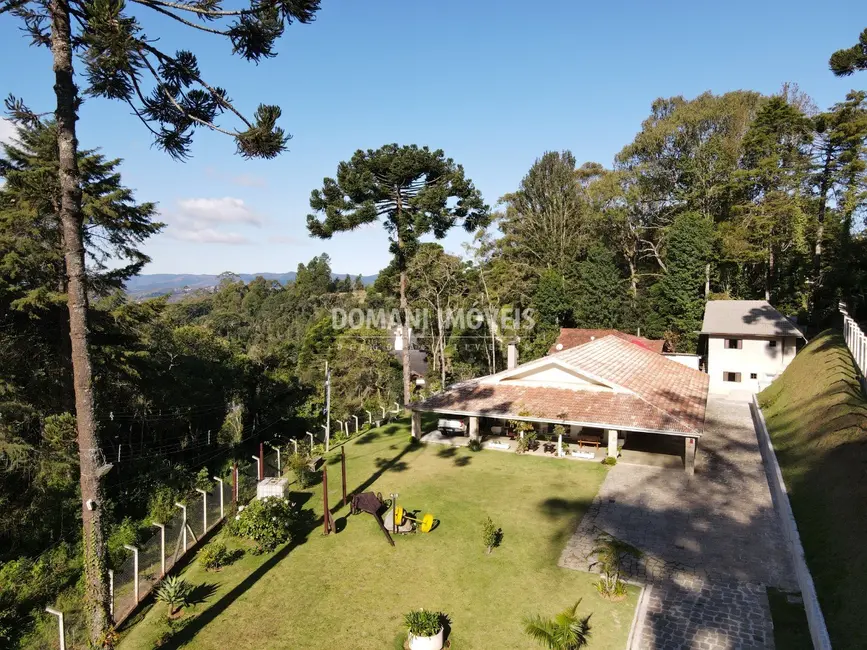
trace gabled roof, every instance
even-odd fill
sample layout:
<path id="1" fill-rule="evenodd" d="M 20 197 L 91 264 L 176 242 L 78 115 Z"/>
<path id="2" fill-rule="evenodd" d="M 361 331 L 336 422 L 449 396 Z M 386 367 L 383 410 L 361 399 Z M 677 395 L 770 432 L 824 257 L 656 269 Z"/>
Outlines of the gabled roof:
<path id="1" fill-rule="evenodd" d="M 581 346 L 544 357 L 510 370 L 454 385 L 444 392 L 409 406 L 415 410 L 467 415 L 560 422 L 585 426 L 689 435 L 700 435 L 704 427 L 708 382 L 707 375 L 612 334 Z"/>
<path id="2" fill-rule="evenodd" d="M 569 328 L 560 328 L 560 332 L 556 341 L 549 350 L 549 354 L 554 354 L 561 351 L 576 347 L 607 336 L 612 335 L 646 348 L 658 353 L 662 353 L 665 344 L 665 340 L 653 340 L 612 329 L 591 329 Z"/>
<path id="3" fill-rule="evenodd" d="M 706 304 L 701 334 L 713 335 L 735 335 L 765 337 L 792 336 L 805 338 L 803 334 L 792 321 L 787 318 L 765 300 L 721 300 L 710 301 Z"/>

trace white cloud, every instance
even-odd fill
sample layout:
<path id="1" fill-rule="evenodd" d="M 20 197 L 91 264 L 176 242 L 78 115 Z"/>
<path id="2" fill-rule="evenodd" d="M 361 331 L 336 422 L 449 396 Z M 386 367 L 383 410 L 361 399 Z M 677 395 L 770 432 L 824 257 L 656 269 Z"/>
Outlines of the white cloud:
<path id="1" fill-rule="evenodd" d="M 284 235 L 277 234 L 269 236 L 268 241 L 272 243 L 288 245 L 300 245 L 304 242 L 298 238 L 290 235 Z"/>
<path id="2" fill-rule="evenodd" d="M 253 243 L 250 239 L 245 236 L 238 233 L 230 232 L 221 232 L 211 228 L 197 229 L 173 228 L 168 232 L 173 238 L 184 241 L 208 244 L 244 245 Z"/>
<path id="3" fill-rule="evenodd" d="M 10 143 L 16 134 L 15 127 L 12 121 L 5 118 L 0 118 L 0 142 L 5 143 Z"/>
<path id="4" fill-rule="evenodd" d="M 233 177 L 229 180 L 234 184 L 244 187 L 259 188 L 263 188 L 267 187 L 267 181 L 261 177 L 245 173 Z"/>
<path id="5" fill-rule="evenodd" d="M 249 208 L 242 199 L 229 197 L 221 198 L 196 198 L 179 200 L 180 216 L 194 222 L 213 224 L 218 223 L 244 223 L 258 226 L 262 224 L 263 219 Z"/>

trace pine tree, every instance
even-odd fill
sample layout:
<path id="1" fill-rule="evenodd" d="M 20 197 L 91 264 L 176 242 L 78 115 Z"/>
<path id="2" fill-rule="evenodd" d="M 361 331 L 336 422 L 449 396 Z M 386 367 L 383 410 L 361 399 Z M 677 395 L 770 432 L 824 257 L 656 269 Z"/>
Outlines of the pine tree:
<path id="1" fill-rule="evenodd" d="M 829 61 L 829 67 L 836 76 L 848 76 L 859 70 L 867 70 L 867 28 L 860 35 L 858 43 L 852 47 L 839 50 L 832 54 Z"/>
<path id="2" fill-rule="evenodd" d="M 215 130 L 233 138 L 240 156 L 270 158 L 284 151 L 288 137 L 275 123 L 280 116 L 280 107 L 260 105 L 252 119 L 245 117 L 234 105 L 225 91 L 204 81 L 194 53 L 182 50 L 172 55 L 157 47 L 161 42 L 152 31 L 146 35 L 138 18 L 131 13 L 130 6 L 119 0 L 0 0 L 0 12 L 18 17 L 35 45 L 49 47 L 53 57 L 60 198 L 57 210 L 60 217 L 66 270 L 72 365 L 79 452 L 83 526 L 86 608 L 89 619 L 88 640 L 93 647 L 111 646 L 104 534 L 102 528 L 102 473 L 99 441 L 94 414 L 93 377 L 88 340 L 88 287 L 84 245 L 81 179 L 75 123 L 81 100 L 74 78 L 74 54 L 81 56 L 87 95 L 120 100 L 127 104 L 151 132 L 156 145 L 178 160 L 187 157 L 196 128 Z M 156 13 L 191 29 L 223 37 L 232 43 L 234 53 L 252 62 L 275 55 L 274 46 L 287 24 L 312 22 L 319 7 L 319 0 L 251 0 L 246 8 L 224 10 L 219 0 L 133 0 L 132 6 L 148 9 L 148 20 Z M 20 123 L 35 123 L 38 118 L 22 101 L 11 96 L 6 103 L 12 119 Z M 223 113 L 230 113 L 243 124 L 239 130 L 226 129 L 215 122 Z"/>
<path id="3" fill-rule="evenodd" d="M 617 329 L 623 327 L 624 320 L 625 300 L 627 293 L 626 283 L 616 263 L 613 252 L 604 246 L 598 245 L 591 248 L 586 259 L 579 264 L 579 280 L 576 294 L 576 320 L 579 327 Z"/>
<path id="4" fill-rule="evenodd" d="M 656 310 L 666 330 L 666 338 L 675 345 L 677 352 L 695 352 L 705 304 L 704 294 L 705 266 L 710 257 L 713 238 L 712 224 L 696 212 L 687 212 L 677 216 L 670 229 L 665 260 L 667 272 L 654 287 L 656 294 Z"/>
<path id="5" fill-rule="evenodd" d="M 407 265 L 418 249 L 420 237 L 430 233 L 440 240 L 459 221 L 469 233 L 488 221 L 488 209 L 472 182 L 465 177 L 463 167 L 446 157 L 442 150 L 432 151 L 426 147 L 391 144 L 377 150 L 357 151 L 349 161 L 339 163 L 336 179 L 325 178 L 322 188 L 311 192 L 310 206 L 315 212 L 324 215 L 321 221 L 314 213 L 307 216 L 308 229 L 313 236 L 328 240 L 334 233 L 353 230 L 365 224 L 374 223 L 382 218 L 390 239 L 390 251 L 400 275 L 400 307 L 404 315 L 403 340 L 408 343 L 410 316 L 407 295 Z M 404 404 L 409 404 L 411 397 L 408 344 L 404 344 L 403 371 Z"/>
<path id="6" fill-rule="evenodd" d="M 362 278 L 362 275 L 359 274 L 355 279 L 353 285 L 353 291 L 364 291 L 364 286 Z"/>

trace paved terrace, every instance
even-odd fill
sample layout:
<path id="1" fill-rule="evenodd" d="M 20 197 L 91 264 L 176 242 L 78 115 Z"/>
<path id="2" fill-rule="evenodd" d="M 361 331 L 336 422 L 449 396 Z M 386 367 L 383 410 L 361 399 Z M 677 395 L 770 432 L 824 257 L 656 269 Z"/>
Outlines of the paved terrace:
<path id="1" fill-rule="evenodd" d="M 601 530 L 639 548 L 646 555 L 628 567 L 633 578 L 652 585 L 640 632 L 639 648 L 722 650 L 737 648 L 773 648 L 773 632 L 765 585 L 796 591 L 797 587 L 770 494 L 748 403 L 711 396 L 708 402 L 706 430 L 699 447 L 694 478 L 672 470 L 621 464 L 611 469 L 596 498 L 561 555 L 561 566 L 588 571 L 590 562 L 587 556 Z"/>

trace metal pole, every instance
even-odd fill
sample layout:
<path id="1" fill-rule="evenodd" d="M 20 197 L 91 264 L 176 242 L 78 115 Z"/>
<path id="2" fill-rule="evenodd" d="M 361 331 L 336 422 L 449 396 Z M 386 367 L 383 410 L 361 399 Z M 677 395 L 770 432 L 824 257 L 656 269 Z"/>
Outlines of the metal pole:
<path id="1" fill-rule="evenodd" d="M 188 551 L 187 550 L 187 513 L 186 506 L 179 503 L 175 503 L 175 506 L 180 508 L 182 510 L 183 514 L 182 528 L 183 546 L 184 552 Z"/>
<path id="2" fill-rule="evenodd" d="M 108 569 L 109 585 L 109 614 L 113 622 L 114 608 L 114 573 L 112 569 Z"/>
<path id="3" fill-rule="evenodd" d="M 196 488 L 196 491 L 203 495 L 203 535 L 207 532 L 208 528 L 207 517 L 207 493 L 204 489 Z"/>
<path id="4" fill-rule="evenodd" d="M 314 443 L 314 437 L 313 433 L 309 432 L 306 432 L 307 435 L 310 436 L 310 444 L 311 456 Z"/>
<path id="5" fill-rule="evenodd" d="M 223 519 L 224 517 L 224 494 L 223 479 L 216 477 L 212 478 L 217 482 L 219 486 L 220 508 L 220 518 Z"/>
<path id="6" fill-rule="evenodd" d="M 63 613 L 50 607 L 46 607 L 45 611 L 53 615 L 58 617 L 59 631 L 60 650 L 66 650 L 64 617 Z"/>
<path id="7" fill-rule="evenodd" d="M 294 453 L 297 454 L 298 452 L 298 444 L 297 439 L 294 439 L 293 437 L 292 442 L 294 446 Z"/>
<path id="8" fill-rule="evenodd" d="M 122 443 L 119 443 L 118 448 L 118 455 L 117 462 L 120 463 L 121 459 L 121 455 Z"/>
<path id="9" fill-rule="evenodd" d="M 345 446 L 341 446 L 341 458 L 342 480 L 342 484 L 343 506 L 345 507 L 347 503 L 346 478 L 346 465 Z"/>
<path id="10" fill-rule="evenodd" d="M 261 482 L 264 478 L 264 443 L 260 441 L 259 450 L 258 478 Z"/>
<path id="11" fill-rule="evenodd" d="M 152 522 L 152 525 L 158 527 L 160 530 L 161 570 L 160 578 L 161 577 L 165 576 L 166 571 L 165 560 L 165 525 L 161 523 L 156 522 Z"/>
<path id="12" fill-rule="evenodd" d="M 368 424 L 372 424 L 373 423 L 371 411 L 367 410 L 366 411 L 366 412 L 368 416 Z"/>
<path id="13" fill-rule="evenodd" d="M 328 488 L 327 481 L 327 465 L 323 465 L 322 472 L 323 494 L 324 527 L 323 532 L 324 535 L 328 535 L 330 531 L 329 524 Z"/>
<path id="14" fill-rule="evenodd" d="M 137 547 L 129 545 L 124 545 L 124 548 L 133 552 L 134 570 L 134 594 L 135 602 L 139 603 L 139 550 Z"/>
<path id="15" fill-rule="evenodd" d="M 359 430 L 359 417 L 356 415 L 352 415 L 355 421 L 355 432 L 357 433 Z"/>
<path id="16" fill-rule="evenodd" d="M 330 380 L 330 372 L 327 359 L 325 363 L 326 381 L 326 423 L 325 446 L 325 451 L 328 452 L 330 448 L 330 395 L 331 391 Z"/>
<path id="17" fill-rule="evenodd" d="M 233 482 L 232 491 L 232 499 L 233 503 L 236 503 L 238 498 L 238 473 L 237 462 L 234 462 L 233 465 L 232 478 Z"/>
<path id="18" fill-rule="evenodd" d="M 258 456 L 254 455 L 251 457 L 256 461 L 257 467 L 257 476 L 261 476 L 260 459 Z"/>

